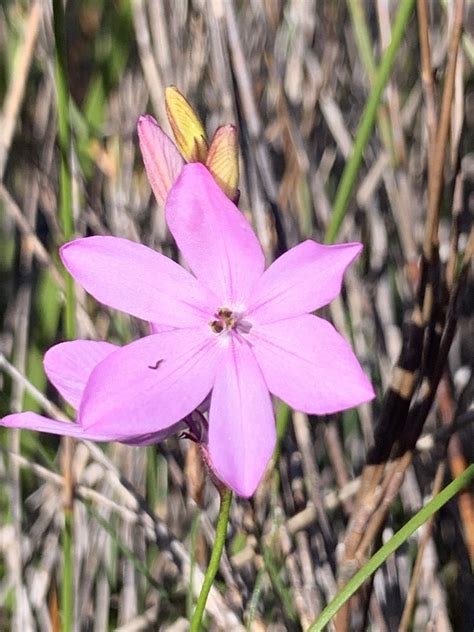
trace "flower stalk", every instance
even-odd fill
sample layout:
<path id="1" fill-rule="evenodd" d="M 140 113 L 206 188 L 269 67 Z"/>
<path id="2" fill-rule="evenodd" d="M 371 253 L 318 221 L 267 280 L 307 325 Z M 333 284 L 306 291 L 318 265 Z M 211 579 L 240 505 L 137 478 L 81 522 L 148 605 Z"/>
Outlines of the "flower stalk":
<path id="1" fill-rule="evenodd" d="M 218 569 L 221 556 L 224 547 L 230 510 L 232 498 L 232 491 L 225 487 L 220 493 L 220 507 L 216 530 L 215 540 L 211 556 L 194 612 L 193 616 L 190 623 L 190 632 L 198 632 L 201 628 L 203 615 L 208 596 Z"/>

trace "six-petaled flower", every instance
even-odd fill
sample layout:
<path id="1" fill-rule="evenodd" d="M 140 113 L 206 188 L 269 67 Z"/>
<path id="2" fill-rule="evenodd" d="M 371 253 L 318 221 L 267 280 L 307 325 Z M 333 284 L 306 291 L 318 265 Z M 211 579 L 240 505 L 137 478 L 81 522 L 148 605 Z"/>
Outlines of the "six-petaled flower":
<path id="1" fill-rule="evenodd" d="M 329 322 L 310 313 L 329 303 L 340 291 L 344 271 L 362 249 L 359 243 L 326 246 L 307 240 L 284 254 L 265 270 L 264 255 L 248 221 L 217 185 L 207 169 L 200 164 L 185 165 L 166 202 L 166 220 L 191 273 L 161 254 L 139 244 L 115 237 L 90 237 L 67 243 L 61 250 L 62 261 L 75 279 L 100 302 L 153 323 L 155 333 L 110 352 L 92 368 L 78 403 L 78 420 L 83 433 L 127 442 L 138 436 L 148 437 L 166 435 L 210 395 L 208 443 L 209 457 L 218 476 L 241 496 L 250 496 L 255 491 L 275 445 L 275 422 L 270 392 L 294 408 L 313 414 L 325 414 L 349 408 L 373 398 L 373 389 L 349 346 Z"/>

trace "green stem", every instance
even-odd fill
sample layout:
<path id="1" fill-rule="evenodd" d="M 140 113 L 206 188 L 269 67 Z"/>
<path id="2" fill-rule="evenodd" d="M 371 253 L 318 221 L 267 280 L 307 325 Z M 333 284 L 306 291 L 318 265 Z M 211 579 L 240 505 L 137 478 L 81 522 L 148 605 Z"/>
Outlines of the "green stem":
<path id="1" fill-rule="evenodd" d="M 254 586 L 247 611 L 246 629 L 251 631 L 252 626 L 257 614 L 257 610 L 264 583 L 266 571 L 265 567 L 261 567 L 258 571 Z"/>
<path id="2" fill-rule="evenodd" d="M 190 572 L 189 583 L 186 602 L 186 611 L 188 619 L 191 619 L 194 602 L 194 594 L 193 590 L 196 561 L 196 552 L 199 530 L 201 510 L 198 507 L 194 516 L 191 527 L 190 559 Z"/>
<path id="3" fill-rule="evenodd" d="M 55 72 L 58 122 L 58 141 L 60 156 L 59 211 L 64 240 L 69 241 L 73 236 L 74 231 L 72 205 L 72 177 L 70 164 L 71 146 L 71 137 L 69 121 L 69 95 L 67 73 L 67 64 L 65 34 L 65 20 L 63 4 L 62 0 L 53 0 L 53 22 L 55 42 Z M 73 569 L 73 513 L 72 446 L 67 443 L 71 440 L 66 438 L 63 442 L 63 466 L 66 485 L 64 507 L 65 519 L 62 542 L 63 554 L 63 572 L 61 598 L 62 629 L 66 632 L 72 631 L 73 627 L 74 594 Z M 75 297 L 72 277 L 64 270 L 65 290 L 65 339 L 73 339 L 75 335 Z"/>
<path id="4" fill-rule="evenodd" d="M 63 564 L 63 570 L 61 588 L 61 614 L 62 628 L 65 632 L 69 632 L 73 630 L 74 593 L 73 590 L 74 585 L 73 562 L 73 515 L 72 511 L 66 509 L 64 513 L 64 526 L 62 534 Z"/>
<path id="5" fill-rule="evenodd" d="M 372 87 L 374 83 L 376 71 L 376 64 L 372 50 L 373 46 L 366 18 L 364 4 L 361 0 L 347 0 L 348 7 L 350 11 L 354 34 L 360 58 L 368 76 L 370 86 Z M 390 154 L 392 161 L 394 160 L 395 154 L 394 150 L 391 126 L 387 111 L 383 104 L 379 104 L 379 108 L 377 113 L 378 125 L 381 138 L 385 147 Z"/>
<path id="6" fill-rule="evenodd" d="M 55 53 L 55 69 L 58 127 L 58 142 L 60 153 L 60 168 L 59 209 L 61 224 L 65 241 L 70 240 L 73 236 L 74 231 L 72 205 L 72 177 L 70 165 L 71 137 L 69 118 L 69 98 L 65 34 L 65 19 L 63 5 L 61 0 L 53 0 L 54 33 L 56 46 Z M 71 329 L 74 336 L 74 324 Z"/>
<path id="7" fill-rule="evenodd" d="M 374 82 L 361 119 L 354 142 L 353 152 L 345 167 L 336 195 L 331 221 L 326 231 L 325 242 L 332 243 L 340 229 L 362 160 L 363 155 L 370 138 L 377 114 L 380 101 L 391 73 L 396 54 L 404 35 L 416 0 L 400 0 L 399 7 L 394 23 L 391 42 L 384 53 L 374 78 Z"/>
<path id="8" fill-rule="evenodd" d="M 465 471 L 447 486 L 412 518 L 383 546 L 369 560 L 351 579 L 326 607 L 315 622 L 308 628 L 307 632 L 321 632 L 343 605 L 382 564 L 386 559 L 435 513 L 450 500 L 474 478 L 474 465 L 470 465 Z"/>
<path id="9" fill-rule="evenodd" d="M 190 625 L 189 632 L 199 632 L 201 628 L 202 619 L 208 595 L 217 572 L 225 541 L 232 498 L 232 491 L 226 488 L 221 494 L 221 502 L 216 531 L 215 540 L 211 556 L 194 612 Z"/>

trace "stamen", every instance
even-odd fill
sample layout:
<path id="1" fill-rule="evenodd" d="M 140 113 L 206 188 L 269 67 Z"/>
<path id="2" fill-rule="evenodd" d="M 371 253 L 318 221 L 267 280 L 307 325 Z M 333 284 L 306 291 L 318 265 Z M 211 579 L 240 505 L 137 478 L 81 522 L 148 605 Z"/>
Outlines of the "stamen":
<path id="1" fill-rule="evenodd" d="M 222 321 L 216 320 L 209 322 L 211 328 L 214 333 L 219 334 L 224 330 L 224 325 Z"/>
<path id="2" fill-rule="evenodd" d="M 215 315 L 216 319 L 210 322 L 209 325 L 214 333 L 219 334 L 225 331 L 229 332 L 232 330 L 237 330 L 243 333 L 248 333 L 252 326 L 248 321 L 242 320 L 242 314 L 238 312 L 234 312 L 231 308 L 225 307 L 221 307 L 216 310 Z"/>
<path id="3" fill-rule="evenodd" d="M 223 307 L 218 309 L 217 314 L 220 317 L 226 319 L 230 319 L 233 315 L 233 314 L 232 310 L 226 307 Z"/>

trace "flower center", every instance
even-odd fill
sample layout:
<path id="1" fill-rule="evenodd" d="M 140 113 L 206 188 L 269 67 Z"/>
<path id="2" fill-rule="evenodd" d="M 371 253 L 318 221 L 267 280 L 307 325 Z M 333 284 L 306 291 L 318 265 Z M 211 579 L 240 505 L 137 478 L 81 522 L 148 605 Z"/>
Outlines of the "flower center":
<path id="1" fill-rule="evenodd" d="M 224 332 L 229 332 L 233 330 L 237 330 L 241 333 L 248 333 L 250 330 L 252 325 L 247 321 L 243 320 L 243 313 L 233 312 L 229 307 L 221 307 L 214 313 L 215 320 L 210 321 L 209 325 L 212 331 L 217 334 L 220 334 Z"/>

